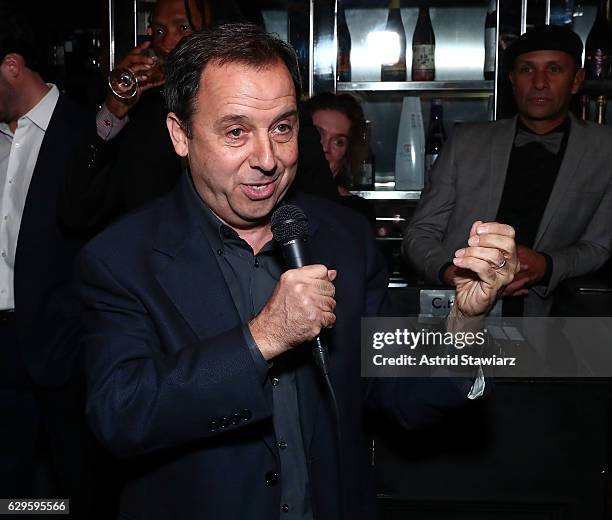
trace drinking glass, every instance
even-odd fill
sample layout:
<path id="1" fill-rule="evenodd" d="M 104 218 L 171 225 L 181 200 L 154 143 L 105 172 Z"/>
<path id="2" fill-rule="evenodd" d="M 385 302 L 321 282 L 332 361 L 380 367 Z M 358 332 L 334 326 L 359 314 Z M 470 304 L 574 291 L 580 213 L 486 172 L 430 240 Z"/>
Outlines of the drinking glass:
<path id="1" fill-rule="evenodd" d="M 144 50 L 144 54 L 156 60 L 152 68 L 145 72 L 146 79 L 141 82 L 131 69 L 122 67 L 114 69 L 109 73 L 108 84 L 114 95 L 121 99 L 130 99 L 136 96 L 139 86 L 149 83 L 156 83 L 165 79 L 165 62 L 163 58 L 155 53 L 153 49 L 149 48 Z"/>

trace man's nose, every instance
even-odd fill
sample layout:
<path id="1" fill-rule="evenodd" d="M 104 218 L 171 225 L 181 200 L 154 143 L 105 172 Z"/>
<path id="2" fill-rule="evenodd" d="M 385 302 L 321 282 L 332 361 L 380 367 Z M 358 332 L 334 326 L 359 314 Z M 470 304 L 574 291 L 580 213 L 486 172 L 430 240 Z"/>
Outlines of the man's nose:
<path id="1" fill-rule="evenodd" d="M 250 166 L 253 168 L 258 169 L 264 173 L 273 173 L 276 168 L 276 162 L 273 144 L 268 134 L 257 136 L 254 141 L 254 146 L 250 160 Z"/>
<path id="2" fill-rule="evenodd" d="M 332 141 L 328 138 L 324 138 L 322 135 L 321 137 L 321 143 L 324 153 L 329 153 L 330 149 L 330 141 Z"/>
<path id="3" fill-rule="evenodd" d="M 546 71 L 537 71 L 537 69 L 534 73 L 533 78 L 533 83 L 534 87 L 541 90 L 541 89 L 545 89 L 548 85 L 548 77 Z"/>
<path id="4" fill-rule="evenodd" d="M 164 34 L 159 46 L 162 51 L 166 56 L 171 53 L 174 48 L 179 44 L 180 38 L 176 34 L 171 31 L 169 31 Z"/>

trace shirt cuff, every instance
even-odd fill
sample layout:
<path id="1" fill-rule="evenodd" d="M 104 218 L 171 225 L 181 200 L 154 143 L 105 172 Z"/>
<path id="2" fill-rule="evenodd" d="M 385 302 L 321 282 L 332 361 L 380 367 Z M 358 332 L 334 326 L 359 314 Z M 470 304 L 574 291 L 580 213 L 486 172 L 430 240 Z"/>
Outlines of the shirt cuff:
<path id="1" fill-rule="evenodd" d="M 248 325 L 244 325 L 242 329 L 244 338 L 247 344 L 253 360 L 258 377 L 263 387 L 266 382 L 271 364 L 266 361 L 253 338 Z"/>
<path id="2" fill-rule="evenodd" d="M 129 121 L 129 116 L 127 115 L 121 119 L 116 116 L 103 104 L 97 114 L 96 118 L 97 134 L 102 140 L 107 141 L 116 137 Z"/>
<path id="3" fill-rule="evenodd" d="M 553 267 L 553 260 L 551 256 L 542 252 L 538 252 L 543 255 L 546 261 L 546 268 L 545 273 L 543 277 L 536 285 L 543 286 L 548 286 L 552 275 Z"/>
<path id="4" fill-rule="evenodd" d="M 482 367 L 478 367 L 478 373 L 476 378 L 467 396 L 468 399 L 473 400 L 480 398 L 484 394 L 485 388 L 485 383 L 484 374 L 482 370 Z"/>
<path id="5" fill-rule="evenodd" d="M 440 282 L 444 285 L 447 285 L 447 283 L 444 279 L 444 274 L 446 270 L 449 266 L 453 265 L 453 262 L 446 262 L 440 269 L 438 273 L 438 278 Z"/>

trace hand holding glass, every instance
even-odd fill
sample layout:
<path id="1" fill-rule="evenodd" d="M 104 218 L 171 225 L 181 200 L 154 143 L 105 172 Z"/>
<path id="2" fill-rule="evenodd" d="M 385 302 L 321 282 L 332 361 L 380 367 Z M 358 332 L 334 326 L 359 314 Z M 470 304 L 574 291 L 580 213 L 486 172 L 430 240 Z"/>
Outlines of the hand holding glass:
<path id="1" fill-rule="evenodd" d="M 129 100 L 133 98 L 137 95 L 139 87 L 163 83 L 165 76 L 165 62 L 163 58 L 155 53 L 154 49 L 148 48 L 143 51 L 143 54 L 156 60 L 153 66 L 142 75 L 138 75 L 129 68 L 121 67 L 112 70 L 109 75 L 108 84 L 114 95 L 120 99 Z"/>

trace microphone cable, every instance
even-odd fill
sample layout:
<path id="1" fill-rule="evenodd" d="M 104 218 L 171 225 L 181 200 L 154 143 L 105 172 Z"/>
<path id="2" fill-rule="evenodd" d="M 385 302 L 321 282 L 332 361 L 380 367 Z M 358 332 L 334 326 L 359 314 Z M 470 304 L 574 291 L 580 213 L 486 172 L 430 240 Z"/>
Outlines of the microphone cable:
<path id="1" fill-rule="evenodd" d="M 331 398 L 332 410 L 334 417 L 336 433 L 336 437 L 338 460 L 337 464 L 339 496 L 339 506 L 340 520 L 345 518 L 344 502 L 343 471 L 343 467 L 344 455 L 339 408 L 334 388 L 330 378 L 328 370 L 324 370 L 319 366 L 321 375 L 325 381 L 329 394 Z"/>

